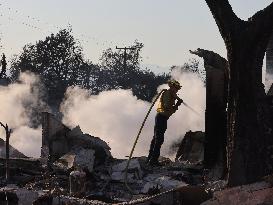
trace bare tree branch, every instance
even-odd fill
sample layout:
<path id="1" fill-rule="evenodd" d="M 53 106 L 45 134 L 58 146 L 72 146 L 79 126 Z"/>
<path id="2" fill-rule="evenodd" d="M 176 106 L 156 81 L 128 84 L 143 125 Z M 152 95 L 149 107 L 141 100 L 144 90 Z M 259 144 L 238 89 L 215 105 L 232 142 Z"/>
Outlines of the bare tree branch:
<path id="1" fill-rule="evenodd" d="M 0 121 L 0 125 L 7 131 L 5 132 L 10 134 L 12 131 L 13 130 L 9 129 L 7 124 L 5 125 L 1 122 Z"/>
<path id="2" fill-rule="evenodd" d="M 205 0 L 211 11 L 221 34 L 225 41 L 226 36 L 231 32 L 232 32 L 235 25 L 243 22 L 241 19 L 239 19 L 233 11 L 231 5 L 230 5 L 228 0 Z"/>
<path id="3" fill-rule="evenodd" d="M 250 18 L 248 19 L 249 23 L 251 23 L 258 32 L 258 36 L 260 36 L 260 38 L 264 38 L 264 34 L 268 40 L 273 30 L 273 1 L 272 3 L 262 10 L 259 11 Z"/>

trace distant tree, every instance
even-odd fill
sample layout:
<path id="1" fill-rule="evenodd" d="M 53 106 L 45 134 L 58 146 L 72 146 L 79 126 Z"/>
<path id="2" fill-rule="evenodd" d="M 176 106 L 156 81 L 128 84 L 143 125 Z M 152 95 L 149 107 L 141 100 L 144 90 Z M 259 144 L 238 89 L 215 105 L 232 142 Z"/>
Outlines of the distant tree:
<path id="1" fill-rule="evenodd" d="M 46 87 L 48 94 L 50 104 L 59 104 L 61 101 L 68 86 L 77 85 L 83 86 L 87 84 L 85 77 L 90 71 L 89 69 L 92 69 L 93 65 L 91 62 L 85 62 L 83 58 L 82 48 L 75 40 L 71 33 L 72 29 L 63 29 L 56 34 L 52 34 L 49 36 L 33 45 L 29 44 L 23 48 L 23 52 L 12 61 L 11 66 L 11 71 L 13 79 L 17 78 L 20 71 L 29 71 L 39 75 Z"/>
<path id="2" fill-rule="evenodd" d="M 201 67 L 200 65 L 200 61 L 195 58 L 191 58 L 181 66 L 179 66 L 175 65 L 171 66 L 171 71 L 175 69 L 177 69 L 181 71 L 183 73 L 187 73 L 187 72 L 191 73 L 195 73 L 204 83 L 205 81 L 206 73 L 204 67 Z"/>
<path id="3" fill-rule="evenodd" d="M 86 60 L 81 67 L 81 68 L 79 71 L 79 75 L 77 81 L 77 85 L 81 86 L 83 88 L 89 89 L 91 94 L 98 94 L 100 90 L 99 85 L 99 79 L 101 75 L 100 70 L 101 70 L 99 66 L 97 64 L 93 64 L 93 63 L 87 60 Z"/>
<path id="4" fill-rule="evenodd" d="M 131 77 L 132 72 L 135 73 L 139 68 L 139 64 L 141 60 L 139 53 L 143 47 L 143 44 L 136 41 L 135 44 L 130 48 L 134 48 L 136 49 L 127 50 L 126 55 L 126 62 L 124 62 L 124 52 L 121 50 L 113 50 L 110 48 L 104 51 L 100 60 L 101 60 L 101 67 L 103 71 L 103 73 L 110 77 L 112 78 L 110 79 L 106 79 L 109 85 L 111 89 L 120 88 L 126 89 L 130 87 L 128 83 L 128 81 L 132 76 Z"/>
<path id="5" fill-rule="evenodd" d="M 140 99 L 148 101 L 151 101 L 154 96 L 155 96 L 158 86 L 164 83 L 168 80 L 169 76 L 165 74 L 159 75 L 154 74 L 153 72 L 147 69 L 140 69 L 141 56 L 139 54 L 144 45 L 136 41 L 130 48 L 134 48 L 136 49 L 127 50 L 126 57 L 126 61 L 124 64 L 124 52 L 119 50 L 114 51 L 110 48 L 104 51 L 101 58 L 101 70 L 98 82 L 99 87 L 103 90 L 118 89 L 118 88 L 125 89 L 132 89 L 134 95 L 135 95 Z"/>
<path id="6" fill-rule="evenodd" d="M 143 44 L 136 41 L 131 48 L 137 48 L 126 53 L 126 66 L 125 68 L 123 52 L 119 51 L 114 51 L 110 48 L 103 52 L 100 65 L 95 65 L 90 61 L 84 60 L 81 46 L 76 41 L 72 35 L 71 29 L 65 29 L 60 31 L 56 34 L 52 34 L 44 40 L 40 40 L 35 45 L 29 44 L 24 47 L 22 53 L 13 58 L 11 64 L 11 74 L 13 81 L 17 79 L 21 71 L 29 71 L 39 75 L 45 87 L 48 94 L 48 102 L 51 106 L 58 107 L 62 100 L 67 87 L 77 85 L 90 90 L 90 93 L 95 94 L 105 90 L 116 89 L 132 89 L 133 93 L 140 99 L 150 101 L 155 94 L 157 87 L 168 79 L 168 75 L 156 75 L 148 69 L 140 69 L 139 64 L 141 60 L 139 53 L 143 46 Z"/>
<path id="7" fill-rule="evenodd" d="M 7 76 L 6 77 L 7 64 L 5 54 L 3 53 L 1 61 L 1 65 L 2 69 L 1 67 L 0 79 L 6 78 Z"/>

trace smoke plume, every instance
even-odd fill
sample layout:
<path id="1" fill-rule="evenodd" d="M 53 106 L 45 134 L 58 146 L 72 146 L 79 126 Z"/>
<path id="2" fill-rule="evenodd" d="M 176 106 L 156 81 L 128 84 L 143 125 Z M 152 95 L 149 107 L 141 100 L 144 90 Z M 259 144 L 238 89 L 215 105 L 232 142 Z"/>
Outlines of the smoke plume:
<path id="1" fill-rule="evenodd" d="M 131 90 L 117 90 L 105 91 L 96 96 L 90 95 L 87 90 L 82 89 L 78 87 L 69 87 L 66 93 L 66 99 L 62 104 L 62 112 L 64 116 L 63 121 L 68 126 L 73 127 L 79 125 L 84 132 L 100 138 L 107 142 L 112 149 L 113 156 L 119 158 L 124 158 L 129 155 L 131 149 L 136 136 L 143 120 L 151 104 L 147 102 L 139 100 L 133 95 Z M 192 73 L 181 73 L 177 70 L 172 73 L 173 77 L 179 81 L 183 86 L 178 95 L 192 108 L 201 115 L 198 115 L 182 104 L 179 109 L 168 121 L 168 128 L 165 134 L 165 141 L 162 147 L 161 155 L 168 156 L 170 145 L 182 137 L 188 131 L 204 130 L 205 91 L 204 85 L 201 79 L 196 75 Z M 153 134 L 154 119 L 156 112 L 156 104 L 146 122 L 135 150 L 134 156 L 138 156 L 147 155 Z M 168 88 L 168 85 L 161 85 L 158 89 Z"/>
<path id="2" fill-rule="evenodd" d="M 21 152 L 28 156 L 39 157 L 40 153 L 41 141 L 41 127 L 31 128 L 31 126 L 35 116 L 29 114 L 35 109 L 43 107 L 44 105 L 40 98 L 41 96 L 40 89 L 36 86 L 40 84 L 39 82 L 39 78 L 32 74 L 28 73 L 21 73 L 18 83 L 14 83 L 7 86 L 0 86 L 0 121 L 4 124 L 8 124 L 9 128 L 11 128 L 12 132 L 10 140 L 10 144 Z M 5 140 L 5 133 L 1 126 L 0 131 L 0 137 Z"/>
<path id="3" fill-rule="evenodd" d="M 102 92 L 98 95 L 90 95 L 88 91 L 77 87 L 69 87 L 66 93 L 66 98 L 62 104 L 63 120 L 64 124 L 73 127 L 79 124 L 83 132 L 99 137 L 107 142 L 112 149 L 112 155 L 118 158 L 124 158 L 129 155 L 131 149 L 136 136 L 143 120 L 151 104 L 145 101 L 139 100 L 133 95 L 131 90 L 115 90 Z M 10 141 L 11 145 L 26 155 L 34 157 L 39 157 L 41 144 L 41 125 L 33 129 L 31 125 L 33 120 L 29 114 L 33 108 L 42 108 L 46 107 L 41 100 L 41 90 L 37 87 L 39 80 L 35 75 L 28 73 L 22 73 L 18 83 L 14 83 L 7 86 L 0 86 L 0 98 L 1 102 L 0 117 L 0 121 L 8 124 L 13 131 Z M 164 156 L 169 156 L 169 147 L 175 141 L 182 138 L 187 131 L 204 130 L 205 89 L 202 80 L 196 75 L 192 73 L 180 73 L 176 70 L 172 74 L 183 86 L 178 95 L 190 106 L 202 116 L 198 115 L 182 104 L 179 109 L 168 121 L 168 128 L 165 134 L 165 141 L 163 145 L 161 154 Z M 133 156 L 147 155 L 153 134 L 154 119 L 156 112 L 157 102 L 145 124 L 135 151 Z M 4 129 L 0 129 L 1 138 L 5 139 Z M 163 85 L 158 88 L 158 91 L 169 86 Z"/>

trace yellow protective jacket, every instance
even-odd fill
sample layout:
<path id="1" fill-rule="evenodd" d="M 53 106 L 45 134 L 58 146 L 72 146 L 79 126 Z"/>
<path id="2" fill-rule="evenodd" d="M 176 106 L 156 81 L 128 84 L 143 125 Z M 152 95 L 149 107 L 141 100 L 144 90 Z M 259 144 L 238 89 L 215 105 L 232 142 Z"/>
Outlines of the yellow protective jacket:
<path id="1" fill-rule="evenodd" d="M 176 98 L 177 100 L 177 95 L 170 92 L 172 91 L 169 90 L 167 90 L 161 95 L 160 100 L 157 108 L 157 112 L 165 116 L 169 117 L 176 111 L 175 102 Z"/>

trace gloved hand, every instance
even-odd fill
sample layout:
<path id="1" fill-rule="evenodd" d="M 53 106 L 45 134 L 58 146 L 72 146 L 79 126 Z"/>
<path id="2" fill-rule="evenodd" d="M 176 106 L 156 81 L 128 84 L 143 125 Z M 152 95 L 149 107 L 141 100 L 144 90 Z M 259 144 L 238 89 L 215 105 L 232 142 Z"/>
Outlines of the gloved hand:
<path id="1" fill-rule="evenodd" d="M 183 103 L 183 100 L 179 98 L 177 98 L 177 102 L 176 104 L 177 108 L 179 106 Z"/>

